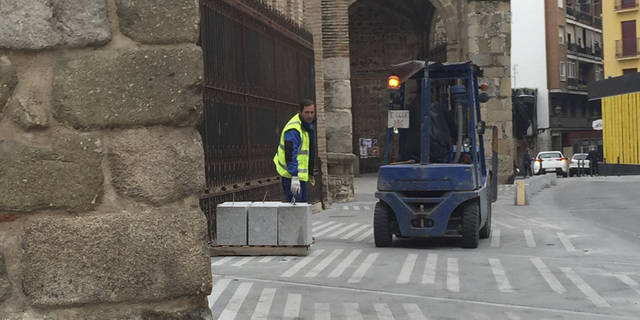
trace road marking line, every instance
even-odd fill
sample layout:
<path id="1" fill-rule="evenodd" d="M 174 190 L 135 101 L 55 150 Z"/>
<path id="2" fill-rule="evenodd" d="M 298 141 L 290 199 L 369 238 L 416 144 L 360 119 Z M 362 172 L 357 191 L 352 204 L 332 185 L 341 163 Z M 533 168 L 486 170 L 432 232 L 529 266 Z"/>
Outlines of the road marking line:
<path id="1" fill-rule="evenodd" d="M 495 228 L 492 233 L 491 238 L 491 247 L 500 247 L 500 244 L 501 230 L 497 228 Z"/>
<path id="2" fill-rule="evenodd" d="M 460 288 L 458 273 L 459 270 L 458 265 L 458 258 L 447 258 L 447 290 L 454 292 L 459 292 Z"/>
<path id="3" fill-rule="evenodd" d="M 564 230 L 564 229 L 558 226 L 541 221 L 536 219 L 530 218 L 528 218 L 528 220 L 545 227 L 560 231 Z"/>
<path id="4" fill-rule="evenodd" d="M 300 307 L 302 298 L 300 294 L 288 294 L 285 305 L 283 315 L 283 320 L 290 320 L 299 319 Z"/>
<path id="5" fill-rule="evenodd" d="M 564 287 L 550 270 L 546 265 L 541 258 L 537 257 L 531 257 L 530 260 L 548 284 L 552 290 L 560 294 L 564 294 L 566 291 L 565 287 Z"/>
<path id="6" fill-rule="evenodd" d="M 431 284 L 435 283 L 436 268 L 437 266 L 438 254 L 428 254 L 426 262 L 422 280 L 422 284 Z"/>
<path id="7" fill-rule="evenodd" d="M 358 206 L 353 206 L 354 210 L 359 211 L 360 209 L 360 207 Z"/>
<path id="8" fill-rule="evenodd" d="M 315 277 L 321 272 L 334 260 L 343 252 L 343 249 L 338 249 L 334 250 L 311 270 L 303 277 Z"/>
<path id="9" fill-rule="evenodd" d="M 227 287 L 231 281 L 231 279 L 226 279 L 226 278 L 216 282 L 214 282 L 212 291 L 210 295 L 208 296 L 208 300 L 209 308 L 213 308 L 213 307 L 215 303 L 220 297 L 222 293 Z"/>
<path id="10" fill-rule="evenodd" d="M 338 228 L 339 228 L 345 224 L 346 223 L 338 223 L 321 231 L 315 234 L 316 237 L 323 236 L 323 235 L 328 233 Z"/>
<path id="11" fill-rule="evenodd" d="M 330 320 L 331 318 L 330 305 L 327 303 L 316 303 L 315 302 L 314 307 L 315 310 L 313 319 L 318 320 Z"/>
<path id="12" fill-rule="evenodd" d="M 337 223 L 334 221 L 330 221 L 315 227 L 313 227 L 312 232 L 318 232 L 318 231 L 331 225 Z"/>
<path id="13" fill-rule="evenodd" d="M 316 221 L 312 223 L 312 226 L 317 226 L 319 224 L 323 223 L 323 221 Z"/>
<path id="14" fill-rule="evenodd" d="M 379 320 L 395 320 L 390 309 L 387 304 L 380 303 L 376 303 L 375 305 L 374 303 L 374 309 L 376 310 L 377 316 Z"/>
<path id="15" fill-rule="evenodd" d="M 531 230 L 528 229 L 523 231 L 526 241 L 527 245 L 529 248 L 533 248 L 536 247 L 536 242 L 533 234 Z"/>
<path id="16" fill-rule="evenodd" d="M 258 261 L 262 263 L 270 262 L 273 258 L 273 256 L 268 256 L 266 257 L 265 257 L 260 260 Z"/>
<path id="17" fill-rule="evenodd" d="M 404 309 L 407 313 L 410 320 L 427 320 L 427 319 L 417 304 L 409 303 L 403 303 L 403 307 Z"/>
<path id="18" fill-rule="evenodd" d="M 498 289 L 500 292 L 507 293 L 511 293 L 514 291 L 506 275 L 506 273 L 499 259 L 489 258 L 489 262 L 495 279 L 497 283 Z"/>
<path id="19" fill-rule="evenodd" d="M 291 267 L 280 276 L 282 277 L 290 277 L 296 274 L 296 273 L 322 253 L 324 252 L 324 249 L 313 250 L 312 254 L 300 260 L 298 263 Z"/>
<path id="20" fill-rule="evenodd" d="M 557 233 L 559 239 L 565 248 L 567 252 L 575 252 L 576 250 L 575 248 L 568 237 L 563 233 Z"/>
<path id="21" fill-rule="evenodd" d="M 253 283 L 241 283 L 230 300 L 221 314 L 218 319 L 221 320 L 233 320 L 236 316 L 240 309 L 242 304 L 250 291 Z"/>
<path id="22" fill-rule="evenodd" d="M 225 263 L 230 261 L 235 257 L 225 257 L 221 259 L 216 261 L 211 264 L 213 266 L 219 266 L 225 264 Z"/>
<path id="23" fill-rule="evenodd" d="M 496 224 L 506 228 L 509 229 L 515 229 L 515 227 L 506 223 L 505 223 L 498 221 L 494 218 L 492 222 Z"/>
<path id="24" fill-rule="evenodd" d="M 361 235 L 353 240 L 353 241 L 357 242 L 362 241 L 366 239 L 373 234 L 373 228 L 371 228 Z"/>
<path id="25" fill-rule="evenodd" d="M 342 206 L 343 210 L 347 210 L 350 208 L 347 206 L 343 206 L 343 208 Z"/>
<path id="26" fill-rule="evenodd" d="M 340 237 L 341 240 L 345 240 L 350 238 L 354 236 L 363 230 L 371 226 L 365 224 L 355 229 L 349 233 Z"/>
<path id="27" fill-rule="evenodd" d="M 628 275 L 624 274 L 614 274 L 614 276 L 627 285 L 634 290 L 639 294 L 640 294 L 640 284 L 630 277 Z"/>
<path id="28" fill-rule="evenodd" d="M 349 278 L 348 283 L 359 283 L 368 270 L 372 265 L 379 255 L 378 253 L 370 253 L 365 260 L 352 275 L 350 279 Z"/>
<path id="29" fill-rule="evenodd" d="M 592 303 L 598 307 L 611 307 L 603 297 L 602 297 L 590 286 L 572 269 L 568 267 L 562 267 L 560 268 L 579 290 L 583 292 L 583 293 Z"/>
<path id="30" fill-rule="evenodd" d="M 343 305 L 345 313 L 345 319 L 354 320 L 363 320 L 363 318 L 361 312 L 360 312 L 358 303 L 343 303 Z"/>
<path id="31" fill-rule="evenodd" d="M 267 320 L 273 301 L 276 292 L 276 288 L 264 288 L 260 296 L 257 304 L 253 314 L 250 320 Z"/>
<path id="32" fill-rule="evenodd" d="M 364 209 L 368 211 L 372 210 L 371 209 L 371 207 L 369 206 L 364 206 Z"/>
<path id="33" fill-rule="evenodd" d="M 412 273 L 417 260 L 418 255 L 416 254 L 409 254 L 405 260 L 405 261 L 397 278 L 396 283 L 399 284 L 405 284 L 409 282 Z"/>
<path id="34" fill-rule="evenodd" d="M 329 275 L 328 277 L 330 278 L 334 278 L 338 277 L 345 271 L 348 266 L 352 264 L 354 260 L 358 257 L 362 250 L 358 249 L 353 251 L 348 255 L 346 259 L 341 262 Z"/>
<path id="35" fill-rule="evenodd" d="M 334 238 L 342 234 L 359 225 L 359 223 L 353 223 L 351 224 L 346 226 L 326 236 L 328 238 Z"/>
<path id="36" fill-rule="evenodd" d="M 506 311 L 505 314 L 509 320 L 521 320 L 521 318 L 516 314 L 512 312 L 508 311 Z"/>
<path id="37" fill-rule="evenodd" d="M 233 264 L 232 266 L 236 267 L 240 267 L 247 263 L 248 262 L 254 259 L 254 257 L 246 257 L 244 258 L 243 258 L 239 261 Z"/>

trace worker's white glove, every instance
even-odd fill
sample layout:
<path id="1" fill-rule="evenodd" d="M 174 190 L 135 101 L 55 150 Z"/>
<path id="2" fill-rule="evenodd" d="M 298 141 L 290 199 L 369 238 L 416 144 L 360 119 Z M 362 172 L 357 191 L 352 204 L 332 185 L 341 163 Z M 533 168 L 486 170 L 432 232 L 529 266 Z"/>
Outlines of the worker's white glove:
<path id="1" fill-rule="evenodd" d="M 301 190 L 301 187 L 299 178 L 297 176 L 293 176 L 291 179 L 291 183 L 290 190 L 291 192 L 294 196 L 300 194 Z"/>

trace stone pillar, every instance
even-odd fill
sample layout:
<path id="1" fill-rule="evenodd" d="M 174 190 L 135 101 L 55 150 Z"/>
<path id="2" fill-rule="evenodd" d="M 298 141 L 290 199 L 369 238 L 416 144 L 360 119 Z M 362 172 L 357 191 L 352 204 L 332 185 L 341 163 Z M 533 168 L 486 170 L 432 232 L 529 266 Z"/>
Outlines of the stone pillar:
<path id="1" fill-rule="evenodd" d="M 206 242 L 206 220 L 199 208 L 198 195 L 204 187 L 204 159 L 201 138 L 194 128 L 202 112 L 202 52 L 195 44 L 197 37 L 198 9 L 196 1 L 73 0 L 46 1 L 42 0 L 0 1 L 0 319 L 212 319 L 205 299 L 211 289 L 211 275 Z"/>
<path id="2" fill-rule="evenodd" d="M 515 152 L 515 146 L 513 136 L 510 66 L 510 2 L 506 0 L 497 0 L 489 1 L 469 0 L 466 6 L 466 21 L 468 58 L 484 69 L 484 77 L 480 80 L 488 84 L 490 100 L 482 106 L 482 116 L 488 125 L 496 125 L 499 129 L 499 158 L 498 171 L 500 183 L 505 183 L 513 173 L 513 156 Z M 490 148 L 491 145 L 487 139 L 485 146 Z M 487 135 L 488 140 L 491 135 Z"/>
<path id="3" fill-rule="evenodd" d="M 349 42 L 349 17 L 348 12 L 349 0 L 322 0 L 322 27 L 324 80 L 326 123 L 326 138 L 328 162 L 329 191 L 335 201 L 353 201 L 353 163 L 356 159 L 352 152 L 352 124 L 351 101 Z"/>

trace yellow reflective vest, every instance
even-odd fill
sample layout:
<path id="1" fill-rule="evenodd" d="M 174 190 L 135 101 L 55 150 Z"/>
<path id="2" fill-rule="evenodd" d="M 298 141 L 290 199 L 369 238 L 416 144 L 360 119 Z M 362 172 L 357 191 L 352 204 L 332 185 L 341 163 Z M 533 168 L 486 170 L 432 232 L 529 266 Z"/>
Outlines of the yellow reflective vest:
<path id="1" fill-rule="evenodd" d="M 309 181 L 309 174 L 308 170 L 309 166 L 309 148 L 310 144 L 308 131 L 302 129 L 302 124 L 298 114 L 296 113 L 287 123 L 281 132 L 280 143 L 276 154 L 273 159 L 276 169 L 279 175 L 286 178 L 292 178 L 291 174 L 288 172 L 285 155 L 285 143 L 284 138 L 285 132 L 292 129 L 297 130 L 301 138 L 301 143 L 298 149 L 296 160 L 298 164 L 298 177 L 300 181 Z"/>

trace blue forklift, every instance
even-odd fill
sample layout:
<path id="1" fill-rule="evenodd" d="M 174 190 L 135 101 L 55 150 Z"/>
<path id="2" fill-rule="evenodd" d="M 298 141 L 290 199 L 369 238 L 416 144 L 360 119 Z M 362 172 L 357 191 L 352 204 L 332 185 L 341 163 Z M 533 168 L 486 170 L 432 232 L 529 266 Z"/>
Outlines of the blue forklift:
<path id="1" fill-rule="evenodd" d="M 374 238 L 376 247 L 387 247 L 392 245 L 394 236 L 401 238 L 451 237 L 459 239 L 463 248 L 477 248 L 480 238 L 489 238 L 491 231 L 491 204 L 497 200 L 497 149 L 498 131 L 496 127 L 489 127 L 481 119 L 480 104 L 488 101 L 487 86 L 478 84 L 478 77 L 482 77 L 482 70 L 471 62 L 457 63 L 439 63 L 420 61 L 410 61 L 392 66 L 386 87 L 390 92 L 389 117 L 384 154 L 384 165 L 379 168 L 376 197 L 378 201 L 374 213 Z M 492 129 L 492 149 L 491 170 L 487 167 L 483 135 L 487 129 Z M 413 92 L 414 100 L 405 104 L 405 96 L 409 97 Z M 393 140 L 398 146 L 390 146 Z M 390 161 L 392 150 L 394 161 Z"/>

